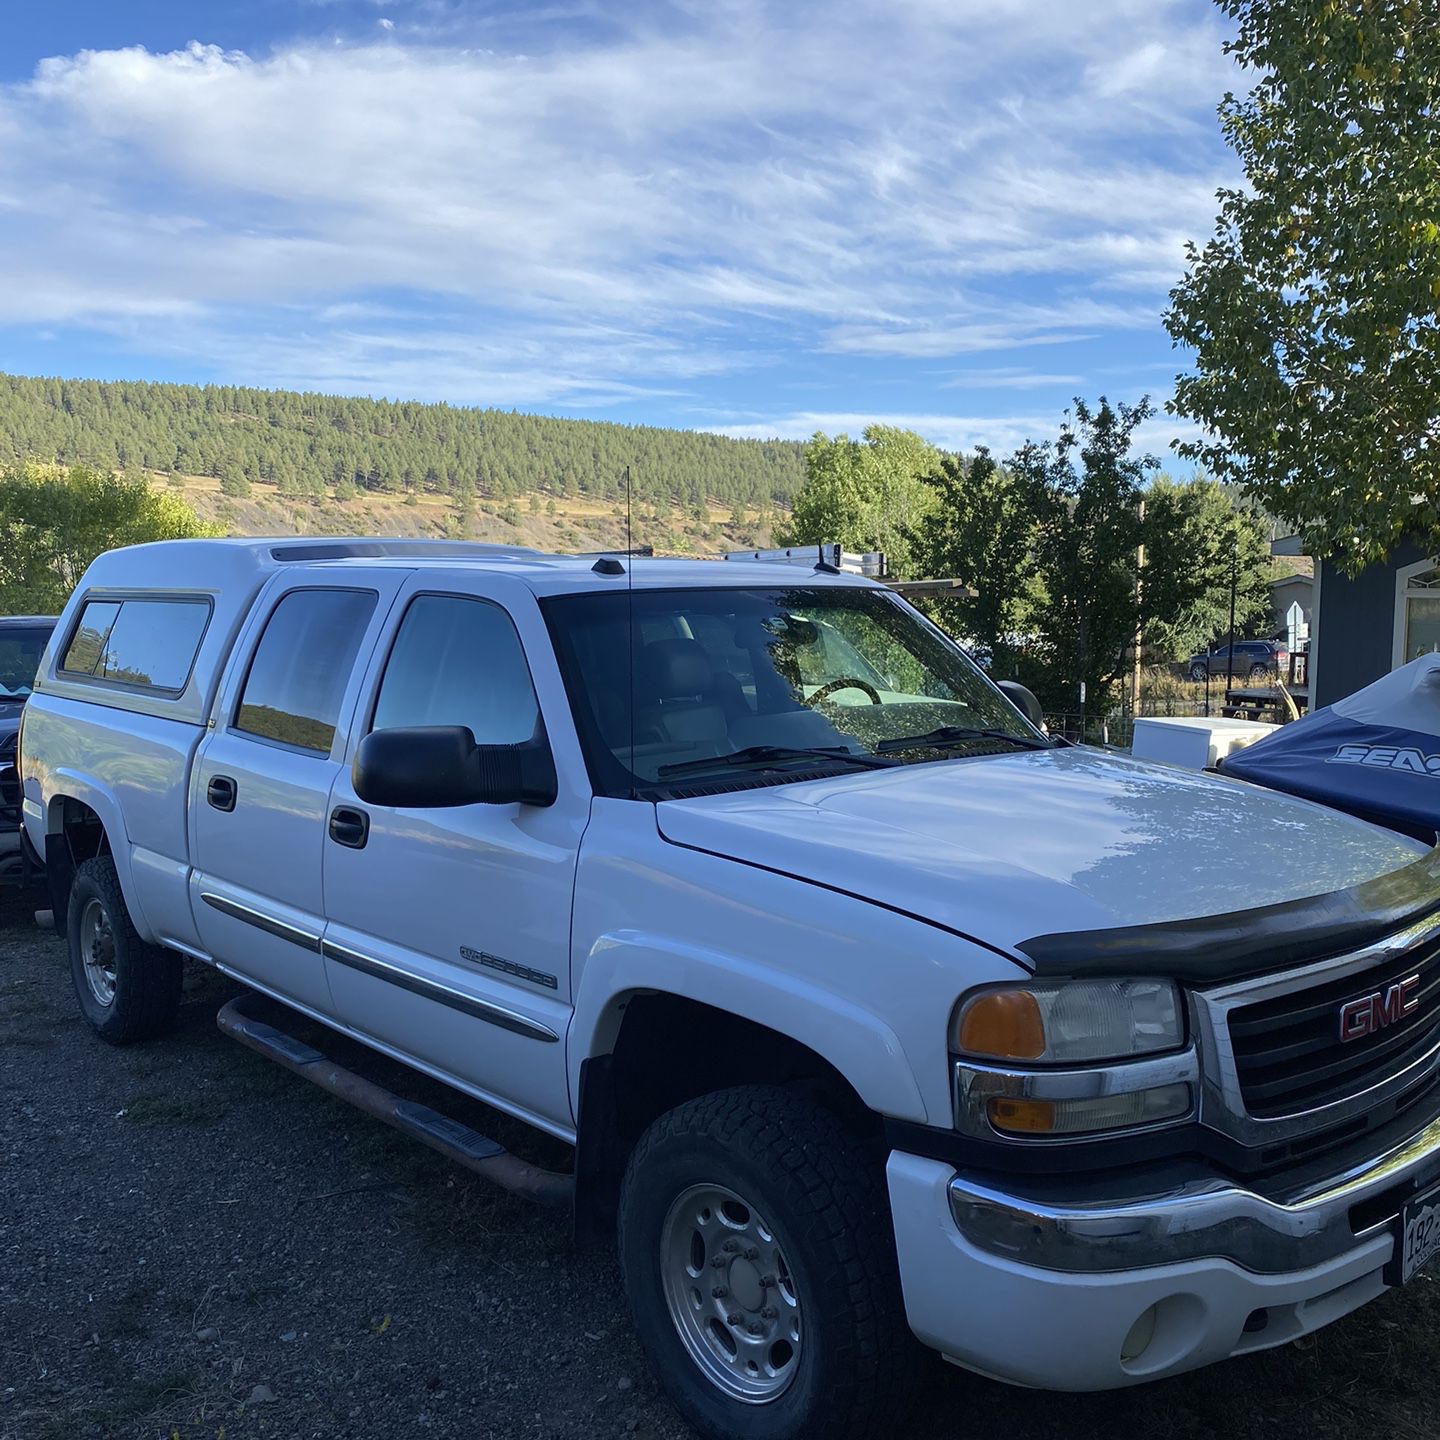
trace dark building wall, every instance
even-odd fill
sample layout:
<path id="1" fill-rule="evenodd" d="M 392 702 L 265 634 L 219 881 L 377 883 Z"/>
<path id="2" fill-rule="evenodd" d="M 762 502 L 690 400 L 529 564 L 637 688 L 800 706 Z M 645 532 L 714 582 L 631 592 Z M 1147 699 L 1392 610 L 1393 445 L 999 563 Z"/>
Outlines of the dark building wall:
<path id="1" fill-rule="evenodd" d="M 1311 702 L 1315 709 L 1343 698 L 1391 671 L 1393 658 L 1397 571 L 1434 553 L 1412 543 L 1397 547 L 1386 564 L 1370 567 L 1351 579 L 1332 563 L 1320 560 L 1320 591 L 1312 647 L 1316 654 Z"/>

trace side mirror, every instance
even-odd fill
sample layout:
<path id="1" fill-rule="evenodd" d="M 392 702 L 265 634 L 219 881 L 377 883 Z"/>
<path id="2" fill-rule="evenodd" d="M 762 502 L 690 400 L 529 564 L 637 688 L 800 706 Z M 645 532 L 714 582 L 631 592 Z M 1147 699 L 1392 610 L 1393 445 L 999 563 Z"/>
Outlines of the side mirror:
<path id="1" fill-rule="evenodd" d="M 997 686 L 1016 708 L 1038 729 L 1044 730 L 1045 716 L 1038 699 L 1030 689 L 1017 681 L 1009 680 L 996 681 Z"/>
<path id="2" fill-rule="evenodd" d="M 517 745 L 478 745 L 469 727 L 406 727 L 373 731 L 361 741 L 352 768 L 352 782 L 357 797 L 367 803 L 403 808 L 448 808 L 477 803 L 549 806 L 557 800 L 558 788 L 552 755 L 543 734 Z"/>

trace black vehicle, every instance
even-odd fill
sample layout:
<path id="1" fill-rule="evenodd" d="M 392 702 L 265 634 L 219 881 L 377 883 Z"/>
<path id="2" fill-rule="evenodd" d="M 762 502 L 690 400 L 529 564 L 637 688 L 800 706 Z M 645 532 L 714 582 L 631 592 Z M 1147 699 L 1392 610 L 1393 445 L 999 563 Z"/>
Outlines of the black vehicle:
<path id="1" fill-rule="evenodd" d="M 0 882 L 18 878 L 23 868 L 19 778 L 15 764 L 20 718 L 44 650 L 57 620 L 53 617 L 0 617 Z"/>
<path id="2" fill-rule="evenodd" d="M 1232 675 L 1239 680 L 1250 681 L 1283 676 L 1288 666 L 1289 652 L 1285 644 L 1276 639 L 1235 640 L 1233 666 L 1229 658 L 1230 647 L 1226 644 L 1217 645 L 1210 652 L 1193 655 L 1187 663 L 1188 676 L 1194 681 L 1203 681 L 1209 678 L 1225 678 Z"/>

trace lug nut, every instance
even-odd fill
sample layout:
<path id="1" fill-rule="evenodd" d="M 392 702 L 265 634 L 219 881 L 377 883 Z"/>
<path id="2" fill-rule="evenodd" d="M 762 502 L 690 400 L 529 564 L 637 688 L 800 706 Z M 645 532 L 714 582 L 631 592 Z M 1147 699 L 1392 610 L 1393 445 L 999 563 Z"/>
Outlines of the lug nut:
<path id="1" fill-rule="evenodd" d="M 742 1316 L 737 1312 L 732 1312 L 726 1315 L 726 1320 L 729 1325 L 738 1327 L 741 1322 Z"/>
<path id="2" fill-rule="evenodd" d="M 772 1320 L 776 1318 L 778 1313 L 775 1307 L 767 1305 L 763 1307 L 760 1312 L 762 1319 L 768 1320 Z"/>
<path id="3" fill-rule="evenodd" d="M 714 1287 L 711 1292 L 712 1298 L 721 1299 L 726 1298 L 728 1294 L 728 1288 L 722 1285 Z"/>
<path id="4" fill-rule="evenodd" d="M 770 1288 L 776 1285 L 776 1281 L 774 1275 L 766 1275 L 761 1278 L 759 1282 L 762 1288 Z"/>
<path id="5" fill-rule="evenodd" d="M 748 1260 L 753 1261 L 758 1258 L 759 1252 L 757 1248 L 753 1247 L 749 1247 L 744 1252 L 744 1258 Z"/>
<path id="6" fill-rule="evenodd" d="M 758 1336 L 762 1334 L 763 1328 L 758 1322 L 752 1322 L 747 1327 L 748 1333 L 753 1336 Z"/>
<path id="7" fill-rule="evenodd" d="M 722 1256 L 717 1256 L 712 1259 L 711 1264 L 713 1268 L 720 1269 L 724 1268 L 728 1262 L 726 1257 Z"/>

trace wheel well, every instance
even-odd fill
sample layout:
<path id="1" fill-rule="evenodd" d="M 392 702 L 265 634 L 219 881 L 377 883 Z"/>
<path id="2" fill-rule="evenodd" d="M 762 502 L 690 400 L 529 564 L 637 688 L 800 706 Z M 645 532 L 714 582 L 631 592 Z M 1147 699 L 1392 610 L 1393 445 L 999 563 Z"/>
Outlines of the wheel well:
<path id="1" fill-rule="evenodd" d="M 82 862 L 111 851 L 108 835 L 98 813 L 81 801 L 67 796 L 58 798 L 51 807 L 51 827 L 46 837 L 45 867 L 56 925 L 62 929 L 75 871 Z"/>
<path id="2" fill-rule="evenodd" d="M 841 1117 L 855 1132 L 868 1137 L 880 1134 L 881 1123 L 839 1071 L 810 1048 L 760 1023 L 683 997 L 644 992 L 628 999 L 612 1052 L 588 1059 L 582 1066 L 576 1165 L 576 1232 L 580 1241 L 598 1241 L 612 1232 L 620 1181 L 632 1147 L 654 1119 L 688 1100 L 734 1085 L 777 1084 L 793 1087 Z"/>

